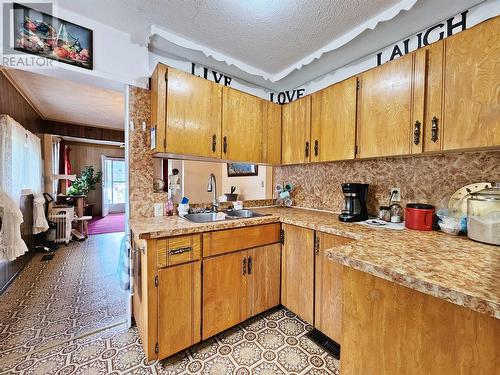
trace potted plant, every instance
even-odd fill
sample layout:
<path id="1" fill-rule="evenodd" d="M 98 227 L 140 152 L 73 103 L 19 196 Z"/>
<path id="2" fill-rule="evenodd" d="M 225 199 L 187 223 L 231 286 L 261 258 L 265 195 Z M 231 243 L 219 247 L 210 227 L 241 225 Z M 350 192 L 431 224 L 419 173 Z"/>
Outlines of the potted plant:
<path id="1" fill-rule="evenodd" d="M 94 166 L 86 166 L 82 172 L 82 174 L 78 177 L 76 179 L 68 189 L 67 194 L 70 195 L 88 195 L 89 192 L 95 190 L 96 184 L 101 182 L 102 172 L 95 172 Z"/>

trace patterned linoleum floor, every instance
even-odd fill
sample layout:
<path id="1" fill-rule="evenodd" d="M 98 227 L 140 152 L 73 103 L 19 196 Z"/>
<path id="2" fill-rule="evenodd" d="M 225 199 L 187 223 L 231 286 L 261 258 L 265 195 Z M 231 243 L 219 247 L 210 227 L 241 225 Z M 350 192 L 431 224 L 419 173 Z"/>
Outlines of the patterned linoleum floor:
<path id="1" fill-rule="evenodd" d="M 125 294 L 119 288 L 115 274 L 118 254 L 108 250 L 115 247 L 120 236 L 115 234 L 90 237 L 89 241 L 61 248 L 52 262 L 41 262 L 35 257 L 14 283 L 0 298 L 0 374 L 192 374 L 233 374 L 237 375 L 254 374 L 338 374 L 339 362 L 305 336 L 311 328 L 292 313 L 282 308 L 270 310 L 187 350 L 162 361 L 147 362 L 136 327 L 127 329 L 126 324 L 119 324 L 126 319 Z M 114 327 L 95 332 L 109 326 Z"/>

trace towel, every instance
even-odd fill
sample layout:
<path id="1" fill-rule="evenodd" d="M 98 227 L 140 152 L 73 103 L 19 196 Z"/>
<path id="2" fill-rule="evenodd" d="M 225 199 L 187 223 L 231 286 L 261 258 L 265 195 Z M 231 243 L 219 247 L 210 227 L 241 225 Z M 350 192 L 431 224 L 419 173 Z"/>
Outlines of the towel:
<path id="1" fill-rule="evenodd" d="M 117 275 L 119 279 L 120 283 L 120 287 L 124 290 L 130 290 L 131 288 L 130 282 L 131 268 L 131 256 L 130 258 L 131 252 L 130 245 L 129 236 L 124 236 L 121 241 L 120 249 L 119 260 L 117 271 Z"/>
<path id="2" fill-rule="evenodd" d="M 41 193 L 34 193 L 33 206 L 33 234 L 37 234 L 45 232 L 49 229 L 49 227 L 45 213 L 45 199 Z"/>

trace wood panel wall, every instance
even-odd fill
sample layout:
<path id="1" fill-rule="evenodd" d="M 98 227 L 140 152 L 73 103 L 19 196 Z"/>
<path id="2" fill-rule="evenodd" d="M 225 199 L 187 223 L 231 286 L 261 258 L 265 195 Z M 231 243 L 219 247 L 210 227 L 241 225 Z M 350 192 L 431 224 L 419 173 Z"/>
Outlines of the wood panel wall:
<path id="1" fill-rule="evenodd" d="M 96 172 L 102 171 L 102 164 L 101 159 L 102 155 L 112 157 L 125 157 L 125 150 L 122 148 L 113 146 L 79 143 L 68 142 L 67 145 L 71 148 L 70 157 L 73 173 L 79 175 L 86 166 L 93 166 Z M 102 212 L 102 185 L 98 184 L 95 190 L 89 193 L 86 201 L 90 204 L 94 204 L 93 213 L 94 216 L 100 216 Z"/>
<path id="2" fill-rule="evenodd" d="M 32 133 L 40 133 L 42 128 L 43 122 L 42 118 L 40 116 L 0 70 L 0 114 L 7 114 Z"/>

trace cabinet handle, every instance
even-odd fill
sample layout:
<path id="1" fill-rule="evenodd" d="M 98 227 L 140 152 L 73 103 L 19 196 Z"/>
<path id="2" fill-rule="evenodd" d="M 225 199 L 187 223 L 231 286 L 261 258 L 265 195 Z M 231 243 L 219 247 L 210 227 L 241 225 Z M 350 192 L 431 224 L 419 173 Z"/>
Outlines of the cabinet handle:
<path id="1" fill-rule="evenodd" d="M 216 146 L 217 142 L 216 138 L 216 134 L 213 134 L 212 139 L 212 152 L 215 152 L 216 150 Z"/>
<path id="2" fill-rule="evenodd" d="M 248 260 L 248 273 L 249 275 L 252 274 L 252 269 L 253 261 L 252 257 L 249 257 Z"/>
<path id="3" fill-rule="evenodd" d="M 246 258 L 244 258 L 242 262 L 242 274 L 245 275 L 246 275 Z"/>
<path id="4" fill-rule="evenodd" d="M 224 136 L 223 139 L 223 153 L 227 153 L 227 136 Z"/>
<path id="5" fill-rule="evenodd" d="M 190 246 L 188 247 L 183 247 L 175 249 L 173 249 L 169 251 L 169 255 L 176 255 L 192 251 L 192 247 Z"/>
<path id="6" fill-rule="evenodd" d="M 319 141 L 317 140 L 315 140 L 314 149 L 314 153 L 315 157 L 317 157 L 319 153 Z"/>
<path id="7" fill-rule="evenodd" d="M 315 254 L 318 255 L 319 255 L 320 251 L 320 242 L 318 237 L 316 237 L 314 242 L 314 246 Z"/>
<path id="8" fill-rule="evenodd" d="M 438 138 L 438 118 L 434 116 L 432 119 L 431 134 L 431 139 L 433 143 L 437 142 Z"/>
<path id="9" fill-rule="evenodd" d="M 305 145 L 305 156 L 306 158 L 309 157 L 309 142 L 307 141 Z"/>
<path id="10" fill-rule="evenodd" d="M 418 145 L 420 142 L 421 129 L 421 125 L 420 121 L 417 120 L 414 125 L 414 130 L 413 134 L 414 136 L 414 140 L 413 140 L 415 145 Z"/>

